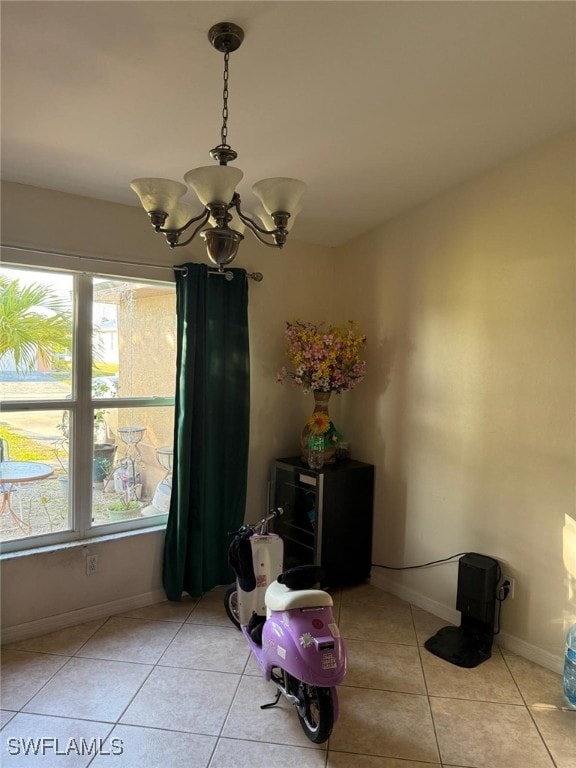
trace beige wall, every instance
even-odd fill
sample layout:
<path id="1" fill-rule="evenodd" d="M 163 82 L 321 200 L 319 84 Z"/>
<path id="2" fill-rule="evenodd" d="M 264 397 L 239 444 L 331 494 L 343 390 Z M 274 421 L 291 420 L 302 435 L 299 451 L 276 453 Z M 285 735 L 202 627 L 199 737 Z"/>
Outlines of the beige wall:
<path id="1" fill-rule="evenodd" d="M 574 135 L 548 142 L 336 251 L 291 242 L 281 254 L 246 238 L 237 263 L 265 274 L 264 282 L 250 287 L 250 327 L 252 374 L 251 445 L 247 517 L 254 520 L 263 511 L 270 460 L 297 452 L 299 430 L 311 410 L 311 400 L 275 382 L 275 371 L 284 363 L 283 334 L 285 320 L 297 317 L 338 322 L 352 318 L 360 322 L 369 339 L 367 379 L 354 391 L 331 399 L 330 409 L 337 424 L 350 440 L 354 457 L 376 464 L 374 561 L 394 565 L 416 564 L 469 550 L 497 557 L 516 580 L 516 596 L 502 610 L 503 642 L 548 666 L 559 668 L 565 631 L 576 618 L 575 422 Z M 3 242 L 90 253 L 140 262 L 171 265 L 175 256 L 153 235 L 141 210 L 14 185 L 6 185 Z M 75 554 L 57 559 L 47 554 L 4 562 L 4 623 L 9 627 L 77 607 L 68 586 L 70 578 L 87 583 L 82 562 Z M 152 593 L 160 588 L 161 533 L 135 537 L 154 541 L 151 557 L 149 545 L 130 544 L 135 571 L 127 581 L 122 557 L 107 557 L 108 570 L 90 579 L 101 579 L 101 589 L 91 583 L 85 593 L 87 605 Z M 445 617 L 454 615 L 457 564 L 401 573 L 374 571 L 375 580 Z M 117 545 L 103 543 L 104 551 L 117 553 Z"/>
<path id="2" fill-rule="evenodd" d="M 341 256 L 337 272 L 346 283 L 345 306 L 367 329 L 370 344 L 367 380 L 346 402 L 346 423 L 356 456 L 376 463 L 375 562 L 397 566 L 423 563 L 469 550 L 496 557 L 516 580 L 516 597 L 502 607 L 503 639 L 551 664 L 562 656 L 565 631 L 576 618 L 575 408 L 576 404 L 575 311 L 575 135 L 545 144 L 389 223 L 349 245 Z M 445 613 L 455 607 L 457 563 L 415 571 L 375 573 L 407 597 L 421 598 Z M 353 263 L 354 281 L 348 278 Z"/>

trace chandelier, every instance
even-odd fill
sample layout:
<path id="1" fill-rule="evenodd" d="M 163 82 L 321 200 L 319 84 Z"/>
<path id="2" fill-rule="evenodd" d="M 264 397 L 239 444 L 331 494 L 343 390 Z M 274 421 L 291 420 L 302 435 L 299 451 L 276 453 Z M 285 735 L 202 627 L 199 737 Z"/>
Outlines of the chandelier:
<path id="1" fill-rule="evenodd" d="M 136 193 L 149 216 L 155 232 L 162 233 L 171 248 L 188 245 L 198 233 L 205 241 L 209 258 L 221 270 L 235 258 L 247 227 L 259 241 L 272 247 L 282 248 L 301 206 L 300 201 L 306 189 L 304 182 L 290 178 L 270 178 L 256 182 L 251 189 L 260 202 L 251 216 L 242 211 L 240 195 L 234 190 L 244 175 L 240 169 L 227 165 L 238 156 L 227 141 L 228 135 L 229 58 L 231 53 L 241 46 L 244 36 L 242 28 L 230 22 L 215 24 L 209 31 L 208 38 L 213 47 L 224 55 L 222 124 L 220 142 L 209 154 L 219 164 L 191 169 L 184 176 L 185 183 L 161 178 L 141 178 L 133 180 L 130 185 Z M 198 216 L 192 205 L 181 200 L 190 186 L 203 206 L 203 211 Z M 257 222 L 252 216 L 256 216 L 261 223 Z"/>

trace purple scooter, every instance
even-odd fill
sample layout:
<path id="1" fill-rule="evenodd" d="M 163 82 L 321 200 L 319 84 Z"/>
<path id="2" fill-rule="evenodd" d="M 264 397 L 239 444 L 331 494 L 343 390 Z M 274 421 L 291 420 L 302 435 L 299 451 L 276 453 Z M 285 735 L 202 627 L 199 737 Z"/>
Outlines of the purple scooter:
<path id="1" fill-rule="evenodd" d="M 311 588 L 323 578 L 322 570 L 315 566 L 299 566 L 282 572 L 283 542 L 279 536 L 268 532 L 268 522 L 283 511 L 279 508 L 255 525 L 245 525 L 234 533 L 230 546 L 229 559 L 237 578 L 235 583 L 228 588 L 225 598 L 225 609 L 230 619 L 242 632 L 267 681 L 273 681 L 277 688 L 275 701 L 260 707 L 265 709 L 276 705 L 282 694 L 295 707 L 304 733 L 313 743 L 324 743 L 329 737 L 338 715 L 338 699 L 336 686 L 344 680 L 347 667 L 346 650 L 332 611 L 333 599 L 326 591 Z"/>

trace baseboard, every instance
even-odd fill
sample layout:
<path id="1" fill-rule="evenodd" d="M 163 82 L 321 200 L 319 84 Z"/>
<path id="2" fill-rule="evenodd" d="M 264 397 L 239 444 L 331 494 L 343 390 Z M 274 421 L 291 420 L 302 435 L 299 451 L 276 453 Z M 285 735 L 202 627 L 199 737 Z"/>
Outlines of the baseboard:
<path id="1" fill-rule="evenodd" d="M 497 637 L 497 642 L 499 646 L 533 662 L 543 667 L 559 674 L 563 673 L 564 659 L 534 646 L 506 632 L 501 632 Z"/>
<path id="2" fill-rule="evenodd" d="M 436 616 L 445 620 L 450 623 L 459 625 L 460 621 L 460 612 L 425 596 L 420 593 L 394 581 L 377 570 L 373 570 L 370 581 L 376 586 Z"/>
<path id="3" fill-rule="evenodd" d="M 63 613 L 57 614 L 37 620 L 1 629 L 1 644 L 17 642 L 56 631 L 79 624 L 105 618 L 118 613 L 133 610 L 166 600 L 166 596 L 163 590 L 156 590 L 151 592 L 140 594 Z"/>
<path id="4" fill-rule="evenodd" d="M 461 613 L 455 609 L 433 600 L 418 592 L 395 582 L 377 569 L 374 569 L 370 580 L 372 584 L 452 624 L 460 625 Z M 561 674 L 563 667 L 563 658 L 550 653 L 528 643 L 506 632 L 502 632 L 497 636 L 496 641 L 499 646 L 554 672 Z"/>

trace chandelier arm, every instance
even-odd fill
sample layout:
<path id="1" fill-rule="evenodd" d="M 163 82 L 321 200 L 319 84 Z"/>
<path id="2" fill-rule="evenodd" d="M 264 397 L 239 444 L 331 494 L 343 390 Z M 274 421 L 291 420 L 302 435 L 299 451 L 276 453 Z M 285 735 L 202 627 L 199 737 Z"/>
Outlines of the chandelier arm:
<path id="1" fill-rule="evenodd" d="M 253 232 L 256 236 L 256 232 L 273 236 L 281 231 L 280 229 L 268 230 L 258 225 L 252 218 L 241 211 L 240 204 L 240 197 L 236 192 L 230 206 L 235 208 L 240 218 Z"/>
<path id="2" fill-rule="evenodd" d="M 208 216 L 206 216 L 202 222 L 198 225 L 192 234 L 188 239 L 183 242 L 171 242 L 168 237 L 171 231 L 169 231 L 166 233 L 166 238 L 171 248 L 173 248 L 185 246 L 190 243 L 206 223 Z M 176 234 L 177 234 L 177 231 L 172 231 Z"/>
<path id="3" fill-rule="evenodd" d="M 249 228 L 253 230 L 256 235 L 257 232 L 266 235 L 272 235 L 280 230 L 275 229 L 270 231 L 258 225 L 253 219 L 239 211 L 237 207 L 239 217 Z"/>
<path id="4" fill-rule="evenodd" d="M 248 222 L 244 222 L 248 224 L 247 225 L 249 231 L 255 236 L 257 240 L 266 245 L 273 248 L 281 248 L 282 246 L 275 242 L 270 242 L 265 239 L 261 235 L 257 230 L 252 228 L 251 224 Z M 267 234 L 272 234 L 263 230 L 259 230 Z"/>
<path id="5" fill-rule="evenodd" d="M 199 215 L 190 219 L 186 224 L 179 228 L 174 229 L 166 228 L 155 228 L 157 232 L 164 234 L 178 235 L 190 227 L 190 225 L 204 218 L 203 224 L 208 220 L 210 214 L 209 210 L 205 208 L 203 212 Z"/>

